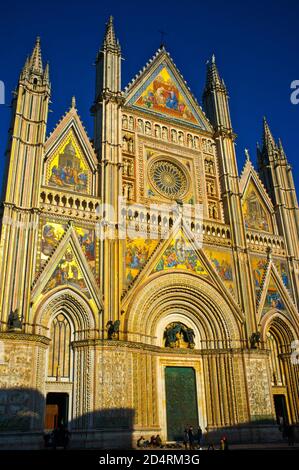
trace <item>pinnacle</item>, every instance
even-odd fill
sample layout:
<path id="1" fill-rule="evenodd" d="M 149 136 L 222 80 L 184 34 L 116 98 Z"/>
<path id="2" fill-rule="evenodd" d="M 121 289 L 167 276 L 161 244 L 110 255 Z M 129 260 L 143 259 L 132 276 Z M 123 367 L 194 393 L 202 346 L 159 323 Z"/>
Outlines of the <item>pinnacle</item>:
<path id="1" fill-rule="evenodd" d="M 267 147 L 270 145 L 272 147 L 276 147 L 276 144 L 272 134 L 265 116 L 263 118 L 263 145 Z"/>
<path id="2" fill-rule="evenodd" d="M 250 156 L 249 151 L 246 147 L 244 150 L 244 151 L 246 159 L 246 161 L 250 161 Z"/>
<path id="3" fill-rule="evenodd" d="M 220 77 L 216 63 L 215 55 L 213 54 L 210 60 L 207 61 L 207 71 L 206 84 L 206 88 L 207 88 L 213 85 L 224 85 L 221 80 Z"/>
<path id="4" fill-rule="evenodd" d="M 44 82 L 45 82 L 49 83 L 49 63 L 48 61 L 45 67 L 43 78 Z"/>
<path id="5" fill-rule="evenodd" d="M 284 149 L 281 139 L 279 137 L 278 141 L 278 145 L 280 156 L 281 159 L 285 159 L 285 160 L 287 159 Z"/>
<path id="6" fill-rule="evenodd" d="M 119 47 L 119 44 L 116 38 L 114 27 L 114 21 L 113 16 L 110 16 L 110 17 L 106 25 L 106 30 L 104 38 L 104 45 L 108 46 Z"/>
<path id="7" fill-rule="evenodd" d="M 29 62 L 30 64 L 31 70 L 36 73 L 41 74 L 43 73 L 42 59 L 41 54 L 40 38 L 39 35 L 36 39 L 35 45 Z"/>

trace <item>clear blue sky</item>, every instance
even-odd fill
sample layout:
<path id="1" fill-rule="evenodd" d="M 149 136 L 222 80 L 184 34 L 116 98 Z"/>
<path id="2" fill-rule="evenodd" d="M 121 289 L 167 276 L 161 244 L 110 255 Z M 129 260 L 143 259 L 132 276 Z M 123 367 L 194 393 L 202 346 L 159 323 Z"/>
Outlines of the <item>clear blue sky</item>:
<path id="1" fill-rule="evenodd" d="M 248 147 L 255 162 L 256 141 L 261 139 L 262 118 L 265 114 L 275 138 L 281 137 L 290 162 L 293 166 L 296 184 L 299 189 L 298 133 L 299 117 L 299 106 L 292 105 L 290 99 L 290 83 L 299 78 L 298 46 L 299 42 L 299 1 L 253 0 L 247 2 L 215 0 L 211 2 L 194 0 L 150 2 L 112 0 L 108 2 L 88 0 L 39 1 L 28 0 L 2 3 L 0 14 L 0 80 L 5 81 L 7 105 L 11 98 L 11 92 L 17 83 L 18 76 L 27 55 L 32 49 L 36 36 L 41 35 L 43 60 L 49 60 L 52 88 L 52 111 L 49 115 L 48 134 L 70 104 L 72 95 L 76 95 L 78 109 L 91 137 L 93 133 L 93 125 L 89 110 L 94 97 L 94 59 L 103 37 L 105 23 L 111 13 L 115 18 L 116 33 L 121 43 L 123 54 L 122 70 L 123 88 L 153 54 L 160 44 L 159 29 L 168 32 L 165 37 L 166 47 L 195 95 L 200 101 L 205 79 L 205 62 L 214 52 L 216 56 L 216 62 L 229 90 L 233 128 L 238 135 L 237 152 L 240 172 L 244 161 L 244 147 Z M 0 105 L 0 168 L 2 172 L 11 109 L 6 105 Z"/>

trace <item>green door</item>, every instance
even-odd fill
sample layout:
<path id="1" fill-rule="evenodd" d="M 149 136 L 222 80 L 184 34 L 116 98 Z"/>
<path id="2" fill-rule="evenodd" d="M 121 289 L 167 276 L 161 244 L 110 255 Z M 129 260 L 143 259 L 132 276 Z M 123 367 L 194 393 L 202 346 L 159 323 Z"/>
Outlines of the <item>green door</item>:
<path id="1" fill-rule="evenodd" d="M 185 427 L 189 426 L 193 426 L 195 431 L 198 424 L 198 413 L 197 400 L 196 383 L 195 370 L 191 367 L 165 367 L 166 399 L 167 423 L 167 437 L 169 441 L 183 440 L 183 435 Z"/>

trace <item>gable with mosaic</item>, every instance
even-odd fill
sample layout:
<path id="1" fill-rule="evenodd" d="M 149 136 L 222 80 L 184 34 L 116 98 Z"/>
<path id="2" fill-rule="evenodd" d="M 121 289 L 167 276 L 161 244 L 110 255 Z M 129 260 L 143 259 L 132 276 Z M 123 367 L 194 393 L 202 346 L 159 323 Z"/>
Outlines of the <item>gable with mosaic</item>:
<path id="1" fill-rule="evenodd" d="M 51 158 L 47 171 L 47 184 L 50 186 L 54 186 L 61 189 L 84 193 L 88 192 L 89 181 L 88 168 L 77 140 L 71 132 L 69 135 Z"/>
<path id="2" fill-rule="evenodd" d="M 175 77 L 166 63 L 162 63 L 154 72 L 140 89 L 135 94 L 130 101 L 130 104 L 139 108 L 160 114 L 178 120 L 182 120 L 195 125 L 202 124 L 201 120 L 197 113 L 184 92 L 178 83 Z"/>

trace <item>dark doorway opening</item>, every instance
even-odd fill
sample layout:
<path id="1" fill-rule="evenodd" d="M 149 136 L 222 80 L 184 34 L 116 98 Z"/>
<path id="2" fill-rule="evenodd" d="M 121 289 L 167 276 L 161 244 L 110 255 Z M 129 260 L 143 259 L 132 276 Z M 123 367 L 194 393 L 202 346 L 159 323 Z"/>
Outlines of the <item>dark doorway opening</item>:
<path id="1" fill-rule="evenodd" d="M 187 426 L 193 426 L 195 433 L 198 426 L 198 412 L 195 370 L 191 367 L 165 367 L 165 374 L 166 396 L 167 428 L 167 437 L 169 441 L 183 440 L 184 430 Z"/>
<path id="2" fill-rule="evenodd" d="M 285 426 L 289 424 L 288 414 L 287 409 L 286 399 L 285 395 L 281 394 L 274 394 L 274 401 L 276 417 L 277 424 L 281 426 Z"/>
<path id="3" fill-rule="evenodd" d="M 67 426 L 68 420 L 68 407 L 69 397 L 67 393 L 47 393 L 46 403 L 45 428 L 51 430 L 58 428 L 63 425 L 63 426 Z"/>

